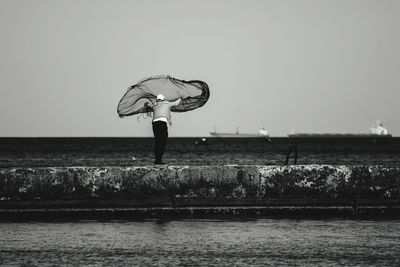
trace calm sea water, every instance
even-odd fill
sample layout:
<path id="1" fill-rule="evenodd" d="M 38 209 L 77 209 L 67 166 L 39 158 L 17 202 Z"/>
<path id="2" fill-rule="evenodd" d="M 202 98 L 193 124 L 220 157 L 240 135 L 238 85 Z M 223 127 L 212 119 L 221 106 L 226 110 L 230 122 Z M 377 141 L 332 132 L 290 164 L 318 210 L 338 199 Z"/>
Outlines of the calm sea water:
<path id="1" fill-rule="evenodd" d="M 0 264 L 6 266 L 164 266 L 190 265 L 215 266 L 400 266 L 400 221 L 321 220 L 288 220 L 264 219 L 251 221 L 222 221 L 190 220 L 162 222 L 156 221 L 128 222 L 98 222 L 94 221 L 67 223 L 0 223 Z"/>
<path id="2" fill-rule="evenodd" d="M 268 140 L 264 138 L 207 138 L 208 146 L 196 146 L 195 143 L 201 138 L 169 138 L 164 159 L 168 163 L 172 165 L 194 165 L 237 164 L 260 165 L 284 165 L 287 149 L 294 144 L 298 149 L 298 164 L 345 164 L 349 165 L 360 164 L 400 165 L 400 138 L 312 138 L 302 139 L 280 138 L 272 138 Z M 0 138 L 0 167 L 33 167 L 56 166 L 135 166 L 152 165 L 154 160 L 153 145 L 153 138 Z"/>

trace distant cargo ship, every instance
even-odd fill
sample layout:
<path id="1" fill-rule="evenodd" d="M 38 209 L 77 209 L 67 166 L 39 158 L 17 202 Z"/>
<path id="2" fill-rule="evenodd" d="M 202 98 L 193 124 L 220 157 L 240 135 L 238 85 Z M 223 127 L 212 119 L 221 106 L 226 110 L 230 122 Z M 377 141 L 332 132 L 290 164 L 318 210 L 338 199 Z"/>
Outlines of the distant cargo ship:
<path id="1" fill-rule="evenodd" d="M 354 137 L 376 137 L 380 138 L 391 137 L 393 136 L 389 133 L 387 128 L 385 128 L 383 124 L 378 121 L 377 120 L 376 125 L 375 125 L 370 128 L 370 133 L 356 133 L 358 134 L 344 133 L 295 133 L 293 132 L 288 134 L 288 137 L 341 137 L 347 137 L 345 138 Z"/>
<path id="2" fill-rule="evenodd" d="M 213 130 L 215 131 L 209 132 L 211 136 L 216 137 L 233 137 L 244 138 L 263 137 L 269 137 L 268 131 L 263 128 L 258 131 L 258 134 L 254 133 L 255 134 L 247 133 L 240 133 L 238 128 L 237 128 L 235 133 L 221 133 L 216 131 L 216 129 Z"/>

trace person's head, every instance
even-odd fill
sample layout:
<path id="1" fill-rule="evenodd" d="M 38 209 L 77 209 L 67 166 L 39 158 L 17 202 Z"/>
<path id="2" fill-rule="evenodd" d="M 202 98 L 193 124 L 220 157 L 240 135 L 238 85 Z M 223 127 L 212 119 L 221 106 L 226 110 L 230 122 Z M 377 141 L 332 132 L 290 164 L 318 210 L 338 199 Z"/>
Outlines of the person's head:
<path id="1" fill-rule="evenodd" d="M 157 102 L 164 101 L 165 98 L 163 94 L 159 94 L 158 96 L 157 94 Z"/>

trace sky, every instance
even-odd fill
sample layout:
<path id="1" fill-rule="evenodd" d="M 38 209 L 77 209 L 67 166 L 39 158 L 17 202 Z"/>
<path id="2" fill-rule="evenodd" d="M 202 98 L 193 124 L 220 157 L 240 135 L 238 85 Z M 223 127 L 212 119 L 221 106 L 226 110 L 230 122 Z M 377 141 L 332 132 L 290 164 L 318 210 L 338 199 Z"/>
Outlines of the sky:
<path id="1" fill-rule="evenodd" d="M 146 77 L 163 74 L 185 80 L 204 80 L 210 87 L 210 100 L 201 108 L 189 112 L 172 114 L 173 124 L 169 131 L 171 136 L 208 136 L 209 131 L 234 132 L 255 133 L 263 127 L 273 136 L 285 136 L 290 132 L 337 133 L 369 133 L 369 127 L 379 119 L 395 137 L 400 135 L 400 34 L 400 1 L 394 0 L 197 0 L 79 0 L 0 0 L 0 137 L 25 136 L 152 136 L 151 120 L 141 117 L 119 118 L 116 111 L 117 104 L 129 86 Z"/>

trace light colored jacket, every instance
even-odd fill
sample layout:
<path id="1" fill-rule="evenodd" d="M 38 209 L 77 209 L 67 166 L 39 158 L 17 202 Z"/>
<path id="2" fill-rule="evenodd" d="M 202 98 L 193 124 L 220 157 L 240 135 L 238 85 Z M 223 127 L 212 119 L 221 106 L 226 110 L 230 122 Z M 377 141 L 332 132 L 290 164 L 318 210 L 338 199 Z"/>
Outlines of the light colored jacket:
<path id="1" fill-rule="evenodd" d="M 182 99 L 177 99 L 177 100 L 173 102 L 165 101 L 161 101 L 156 103 L 153 107 L 154 112 L 153 116 L 153 120 L 159 118 L 163 117 L 167 119 L 170 125 L 172 124 L 171 115 L 171 108 L 180 104 L 181 100 Z"/>

